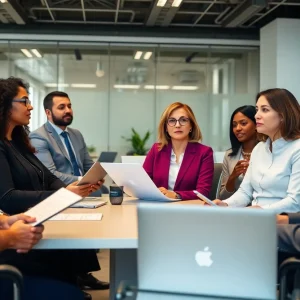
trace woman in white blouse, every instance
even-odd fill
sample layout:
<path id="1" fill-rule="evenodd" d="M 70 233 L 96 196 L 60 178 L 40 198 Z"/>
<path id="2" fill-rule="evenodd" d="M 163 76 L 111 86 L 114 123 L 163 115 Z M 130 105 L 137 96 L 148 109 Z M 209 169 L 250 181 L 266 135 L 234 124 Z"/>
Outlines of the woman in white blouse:
<path id="1" fill-rule="evenodd" d="M 273 209 L 276 213 L 289 212 L 300 212 L 300 107 L 295 97 L 288 90 L 282 89 L 269 89 L 258 94 L 256 100 L 256 113 L 255 117 L 257 126 L 257 132 L 265 135 L 265 140 L 259 143 L 252 152 L 249 166 L 242 183 L 236 193 L 229 198 L 223 201 L 217 199 L 213 201 L 218 205 L 222 206 L 245 207 L 252 201 L 252 207 L 256 208 Z"/>

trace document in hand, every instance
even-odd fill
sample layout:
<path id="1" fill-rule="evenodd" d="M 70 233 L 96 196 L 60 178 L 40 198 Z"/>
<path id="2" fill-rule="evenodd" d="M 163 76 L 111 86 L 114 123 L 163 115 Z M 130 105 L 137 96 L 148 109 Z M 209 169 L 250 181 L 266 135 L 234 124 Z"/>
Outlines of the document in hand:
<path id="1" fill-rule="evenodd" d="M 77 185 L 92 184 L 96 184 L 98 181 L 103 180 L 107 173 L 106 172 L 101 165 L 100 162 L 95 162 L 92 166 L 83 177 L 77 184 Z"/>
<path id="2" fill-rule="evenodd" d="M 36 222 L 32 223 L 33 226 L 39 225 L 53 216 L 79 201 L 83 198 L 82 197 L 72 192 L 71 192 L 64 188 L 62 188 L 32 208 L 25 212 L 26 215 L 36 218 Z"/>
<path id="3" fill-rule="evenodd" d="M 107 173 L 118 186 L 124 186 L 124 190 L 126 194 L 141 199 L 139 200 L 162 201 L 180 201 L 176 199 L 169 198 L 162 194 L 153 182 L 144 169 L 141 164 L 135 163 L 101 163 L 102 167 L 106 170 Z"/>

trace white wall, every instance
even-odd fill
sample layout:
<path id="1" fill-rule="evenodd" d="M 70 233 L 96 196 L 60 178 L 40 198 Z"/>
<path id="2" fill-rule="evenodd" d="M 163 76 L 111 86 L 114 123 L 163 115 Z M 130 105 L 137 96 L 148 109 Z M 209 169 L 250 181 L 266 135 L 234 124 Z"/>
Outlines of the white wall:
<path id="1" fill-rule="evenodd" d="M 295 95 L 297 99 L 300 99 L 300 86 L 299 81 L 300 59 L 300 20 L 292 19 L 277 19 L 263 28 L 262 28 L 260 32 L 261 45 L 260 50 L 260 86 L 261 90 L 275 87 L 288 89 Z"/>

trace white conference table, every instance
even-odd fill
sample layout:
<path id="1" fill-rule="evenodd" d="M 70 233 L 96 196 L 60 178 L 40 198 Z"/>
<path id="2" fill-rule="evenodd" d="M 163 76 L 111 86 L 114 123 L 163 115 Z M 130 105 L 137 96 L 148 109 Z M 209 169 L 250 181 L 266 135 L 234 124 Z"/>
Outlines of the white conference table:
<path id="1" fill-rule="evenodd" d="M 108 204 L 96 209 L 80 209 L 76 208 L 64 210 L 65 213 L 103 213 L 102 221 L 49 221 L 45 222 L 45 228 L 42 240 L 35 247 L 35 249 L 110 249 L 110 299 L 114 299 L 116 289 L 122 280 L 126 280 L 135 284 L 137 283 L 137 251 L 138 245 L 137 222 L 137 211 L 136 207 L 139 202 L 136 198 L 125 197 L 122 205 L 110 205 L 108 195 L 104 195 L 102 198 L 108 201 Z M 182 201 L 170 203 L 170 205 L 187 204 L 201 204 L 201 200 L 192 200 L 190 201 Z"/>

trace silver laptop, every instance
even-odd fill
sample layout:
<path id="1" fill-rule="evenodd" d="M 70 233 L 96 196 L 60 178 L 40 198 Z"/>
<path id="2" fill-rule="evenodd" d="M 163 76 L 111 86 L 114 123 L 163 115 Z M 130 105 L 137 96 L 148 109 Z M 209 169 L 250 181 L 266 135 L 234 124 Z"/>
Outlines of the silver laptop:
<path id="1" fill-rule="evenodd" d="M 259 209 L 207 207 L 192 205 L 158 204 L 141 204 L 138 208 L 138 286 L 139 290 L 195 294 L 207 296 L 223 296 L 241 299 L 276 299 L 277 255 L 276 215 L 271 211 Z"/>

